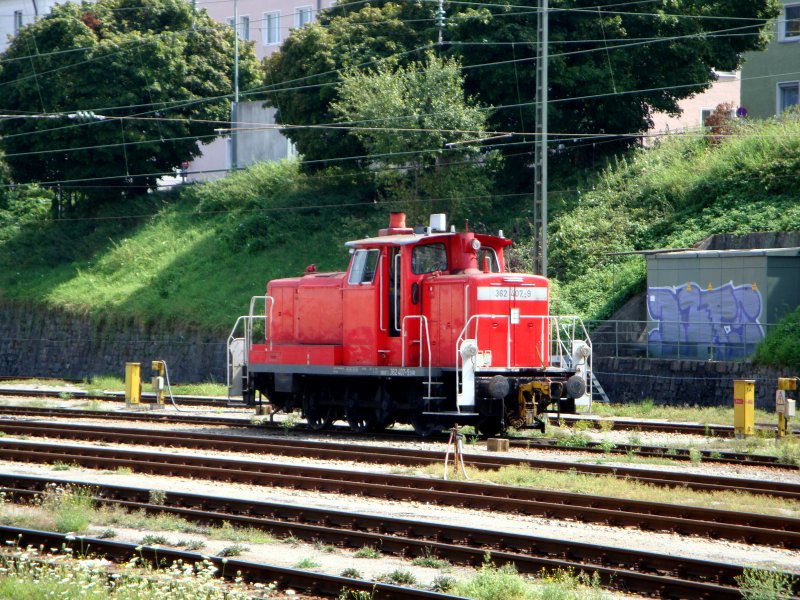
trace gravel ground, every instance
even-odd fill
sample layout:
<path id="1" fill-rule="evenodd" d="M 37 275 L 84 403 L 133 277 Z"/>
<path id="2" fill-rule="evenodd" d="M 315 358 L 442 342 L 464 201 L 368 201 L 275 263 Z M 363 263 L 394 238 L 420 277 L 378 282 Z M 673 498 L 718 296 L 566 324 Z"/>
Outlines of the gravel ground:
<path id="1" fill-rule="evenodd" d="M 285 503 L 302 504 L 334 510 L 356 511 L 380 515 L 464 525 L 472 527 L 590 543 L 597 543 L 696 558 L 749 565 L 774 566 L 795 570 L 800 563 L 800 552 L 721 541 L 691 538 L 674 534 L 649 532 L 553 519 L 434 506 L 419 502 L 392 501 L 315 492 L 216 482 L 211 482 L 147 475 L 145 486 L 149 488 L 190 492 Z M 8 472 L 140 487 L 144 484 L 141 476 L 78 468 L 54 471 L 52 467 L 0 461 L 0 469 Z M 379 471 L 374 466 L 360 465 L 319 463 L 327 467 L 344 466 L 366 470 Z M 308 459 L 296 460 L 267 458 L 276 462 L 312 464 Z M 279 564 L 291 565 L 290 560 Z"/>
<path id="2" fill-rule="evenodd" d="M 55 471 L 47 465 L 32 465 L 0 461 L 0 470 L 8 472 L 140 487 L 144 484 L 151 489 L 175 490 L 265 501 L 308 505 L 333 510 L 355 511 L 378 515 L 445 523 L 581 542 L 629 548 L 686 557 L 795 571 L 800 571 L 800 552 L 735 543 L 559 520 L 428 505 L 424 503 L 391 501 L 313 492 L 147 475 L 146 481 L 140 476 L 77 468 Z M 311 545 L 282 543 L 265 545 L 246 544 L 250 548 L 241 558 L 291 567 L 303 559 L 310 558 L 321 565 L 318 570 L 337 575 L 345 568 L 356 567 L 366 578 L 374 578 L 398 568 L 410 570 L 422 584 L 429 584 L 441 573 L 435 569 L 414 566 L 408 561 L 390 557 L 377 559 L 355 558 L 352 551 L 338 549 L 333 553 Z M 667 470 L 800 483 L 800 473 L 769 468 L 733 465 L 680 463 L 673 466 L 620 462 L 619 465 L 658 470 Z M 94 424 L 180 431 L 204 431 L 234 435 L 281 436 L 285 433 L 251 429 L 97 420 Z M 192 452 L 212 456 L 240 456 L 244 458 L 384 472 L 392 472 L 392 466 L 371 465 L 279 457 L 207 452 Z M 598 455 L 586 453 L 534 450 L 514 450 L 507 455 L 557 461 L 597 461 Z M 636 435 L 644 444 L 701 445 L 707 437 L 644 432 Z M 444 443 L 419 440 L 404 443 L 405 446 L 444 452 Z M 139 542 L 147 532 L 115 528 L 119 540 Z M 601 437 L 620 443 L 629 443 L 631 432 L 603 432 Z M 214 553 L 233 542 L 208 541 L 204 552 Z M 465 446 L 468 453 L 486 453 L 484 443 Z M 169 532 L 165 536 L 172 541 L 197 537 Z M 365 439 L 363 443 L 379 446 L 392 446 L 392 442 Z M 448 575 L 465 576 L 471 570 L 454 567 Z M 219 416 L 218 411 L 186 410 L 187 413 Z M 320 439 L 292 431 L 292 439 Z M 119 409 L 119 403 L 104 403 L 102 408 Z M 47 405 L 75 406 L 75 402 L 63 401 Z M 253 414 L 248 411 L 237 413 L 238 417 Z M 87 425 L 93 421 L 79 420 Z"/>
<path id="3" fill-rule="evenodd" d="M 627 461 L 622 455 L 600 455 L 596 453 L 546 449 L 513 449 L 506 453 L 488 452 L 485 442 L 466 443 L 463 450 L 470 454 L 515 457 L 557 462 L 577 462 L 596 463 L 600 461 L 606 465 L 646 469 L 656 471 L 677 471 L 688 473 L 800 484 L 800 470 L 790 470 L 770 467 L 702 462 L 695 464 L 685 461 L 675 461 L 671 464 L 653 464 Z M 126 421 L 121 417 L 120 421 L 104 419 L 48 419 L 49 422 L 66 422 L 90 425 L 192 432 L 205 431 L 212 434 L 239 436 L 254 436 L 280 439 L 288 435 L 283 431 L 266 429 L 165 423 Z M 641 443 L 649 445 L 698 446 L 709 438 L 676 434 L 655 433 L 651 434 L 641 433 Z M 307 434 L 299 430 L 289 432 L 289 439 L 296 440 L 343 442 L 389 448 L 397 445 L 398 441 L 370 439 L 368 435 L 356 440 L 345 437 L 321 438 L 319 434 Z M 447 446 L 445 442 L 421 440 L 403 441 L 402 446 L 406 448 L 445 452 Z M 608 432 L 594 435 L 597 440 L 609 439 L 616 443 L 628 443 L 628 438 L 621 432 Z M 309 464 L 329 465 L 336 464 L 351 466 L 351 463 L 334 463 L 330 461 L 314 461 L 310 459 L 292 459 Z M 379 465 L 371 465 L 367 470 L 378 470 L 389 471 L 393 468 Z M 19 417 L 23 421 L 36 421 L 37 417 Z M 210 455 L 226 456 L 230 453 L 211 453 Z M 200 410 L 190 414 L 201 414 Z M 251 458 L 260 456 L 249 454 Z"/>

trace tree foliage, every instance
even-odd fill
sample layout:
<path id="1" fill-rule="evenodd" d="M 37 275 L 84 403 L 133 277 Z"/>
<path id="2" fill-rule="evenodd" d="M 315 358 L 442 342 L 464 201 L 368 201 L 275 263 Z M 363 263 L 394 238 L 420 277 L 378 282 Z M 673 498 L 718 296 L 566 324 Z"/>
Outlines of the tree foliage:
<path id="1" fill-rule="evenodd" d="M 486 109 L 478 106 L 464 94 L 460 66 L 455 59 L 442 59 L 429 52 L 424 60 L 396 68 L 388 63 L 381 63 L 373 72 L 352 69 L 345 73 L 338 91 L 338 99 L 331 103 L 332 113 L 366 149 L 379 182 L 386 188 L 388 199 L 402 202 L 402 208 L 415 220 L 430 211 L 431 206 L 421 206 L 415 201 L 420 197 L 441 199 L 445 206 L 436 209 L 458 214 L 458 197 L 488 191 L 489 170 L 486 166 L 486 155 L 479 152 L 477 140 L 485 136 Z"/>
<path id="2" fill-rule="evenodd" d="M 212 20 L 205 11 L 194 14 L 189 3 L 179 0 L 101 0 L 95 2 L 57 4 L 50 15 L 22 28 L 2 57 L 0 79 L 2 112 L 21 116 L 0 121 L 0 141 L 15 182 L 74 182 L 63 189 L 82 189 L 82 196 L 113 197 L 115 192 L 128 194 L 154 187 L 159 174 L 169 172 L 201 153 L 197 140 L 207 143 L 215 137 L 214 130 L 229 119 L 233 72 L 233 30 Z M 240 82 L 245 89 L 257 83 L 258 67 L 251 45 L 241 45 Z M 105 118 L 97 120 L 90 111 Z"/>
<path id="3" fill-rule="evenodd" d="M 764 48 L 767 36 L 763 25 L 781 10 L 776 0 L 659 0 L 598 8 L 598 0 L 550 0 L 550 130 L 569 140 L 588 134 L 608 134 L 599 145 L 583 140 L 574 146 L 600 152 L 627 144 L 651 126 L 654 111 L 677 113 L 680 100 L 707 89 L 715 79 L 714 70 L 734 70 L 741 64 L 743 52 Z M 315 23 L 294 32 L 267 62 L 265 85 L 270 87 L 269 103 L 278 108 L 279 123 L 299 125 L 333 122 L 331 110 L 345 69 L 356 67 L 371 71 L 386 63 L 403 65 L 415 60 L 436 43 L 435 3 L 418 0 L 400 4 L 389 0 L 342 0 Z M 442 52 L 462 61 L 467 93 L 495 107 L 488 124 L 490 129 L 519 132 L 507 147 L 507 155 L 522 155 L 523 162 L 530 162 L 529 147 L 535 123 L 536 0 L 502 0 L 488 4 L 446 4 L 448 18 Z M 359 155 L 364 149 L 360 139 L 346 132 L 299 128 L 286 131 L 307 161 Z M 507 161 L 510 171 L 518 171 L 519 162 Z"/>

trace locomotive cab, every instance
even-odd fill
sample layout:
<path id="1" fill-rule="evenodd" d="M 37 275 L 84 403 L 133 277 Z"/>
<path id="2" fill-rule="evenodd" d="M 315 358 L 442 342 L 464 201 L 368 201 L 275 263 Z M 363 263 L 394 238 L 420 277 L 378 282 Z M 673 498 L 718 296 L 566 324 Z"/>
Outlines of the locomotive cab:
<path id="1" fill-rule="evenodd" d="M 229 340 L 229 382 L 234 390 L 239 383 L 244 400 L 251 405 L 264 399 L 283 410 L 301 409 L 312 428 L 322 429 L 343 418 L 358 432 L 385 427 L 395 422 L 409 423 L 422 435 L 459 423 L 476 425 L 483 434 L 493 435 L 508 426 L 544 428 L 543 414 L 548 410 L 575 412 L 575 400 L 586 401 L 591 362 L 590 342 L 578 317 L 550 317 L 548 280 L 538 276 L 505 272 L 504 249 L 513 243 L 504 237 L 446 230 L 444 215 L 433 215 L 429 227 L 413 229 L 405 225 L 405 216 L 396 212 L 378 236 L 346 243 L 352 256 L 346 273 L 318 273 L 311 268 L 301 277 L 270 281 L 263 299 L 264 314 L 254 313 L 254 308 L 237 322 L 244 331 L 244 337 L 236 337 L 236 326 Z M 253 322 L 263 320 L 263 339 L 254 341 Z"/>

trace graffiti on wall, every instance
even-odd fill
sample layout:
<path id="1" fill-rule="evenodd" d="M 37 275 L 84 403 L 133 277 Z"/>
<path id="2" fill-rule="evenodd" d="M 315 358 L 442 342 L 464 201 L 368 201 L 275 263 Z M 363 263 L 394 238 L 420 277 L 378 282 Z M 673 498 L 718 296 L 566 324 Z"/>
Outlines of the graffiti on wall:
<path id="1" fill-rule="evenodd" d="M 690 282 L 674 287 L 649 287 L 647 293 L 647 307 L 650 320 L 656 322 L 656 326 L 648 332 L 648 344 L 662 356 L 708 357 L 721 360 L 743 358 L 752 353 L 756 344 L 764 338 L 764 330 L 759 321 L 762 313 L 762 295 L 755 284 L 734 285 L 732 281 L 715 288 L 710 285 L 704 289 L 695 282 Z"/>

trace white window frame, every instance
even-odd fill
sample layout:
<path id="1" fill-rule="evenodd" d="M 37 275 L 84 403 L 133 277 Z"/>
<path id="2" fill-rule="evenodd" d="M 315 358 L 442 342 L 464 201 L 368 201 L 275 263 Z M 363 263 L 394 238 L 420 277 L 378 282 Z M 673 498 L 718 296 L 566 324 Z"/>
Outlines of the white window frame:
<path id="1" fill-rule="evenodd" d="M 238 34 L 241 40 L 245 41 L 249 41 L 251 39 L 250 32 L 250 19 L 249 15 L 239 15 L 239 23 Z"/>
<path id="2" fill-rule="evenodd" d="M 800 3 L 794 3 L 785 5 L 783 14 L 778 23 L 778 37 L 780 42 L 800 42 L 800 33 L 796 35 L 787 35 L 788 12 L 791 7 L 800 10 Z M 800 14 L 798 14 L 798 19 L 800 19 Z"/>
<path id="3" fill-rule="evenodd" d="M 297 28 L 299 28 L 308 23 L 312 23 L 314 19 L 313 12 L 313 7 L 310 5 L 306 5 L 295 8 L 295 24 Z M 308 16 L 308 20 L 302 23 L 301 17 L 304 12 L 307 12 Z"/>
<path id="4" fill-rule="evenodd" d="M 782 99 L 781 94 L 782 88 L 786 88 L 794 86 L 798 89 L 798 96 L 800 96 L 800 81 L 785 81 L 776 83 L 776 116 L 781 114 L 789 107 L 782 107 Z M 797 104 L 800 105 L 800 100 Z M 797 106 L 796 104 L 791 106 Z"/>
<path id="5" fill-rule="evenodd" d="M 13 16 L 14 35 L 17 35 L 24 24 L 23 19 L 23 11 L 19 10 L 15 10 Z"/>
<path id="6" fill-rule="evenodd" d="M 281 15 L 280 11 L 271 11 L 263 13 L 262 42 L 263 46 L 270 46 L 279 45 L 281 42 Z M 276 19 L 275 35 L 275 39 L 272 39 L 270 34 L 272 29 L 270 22 L 272 18 Z"/>

